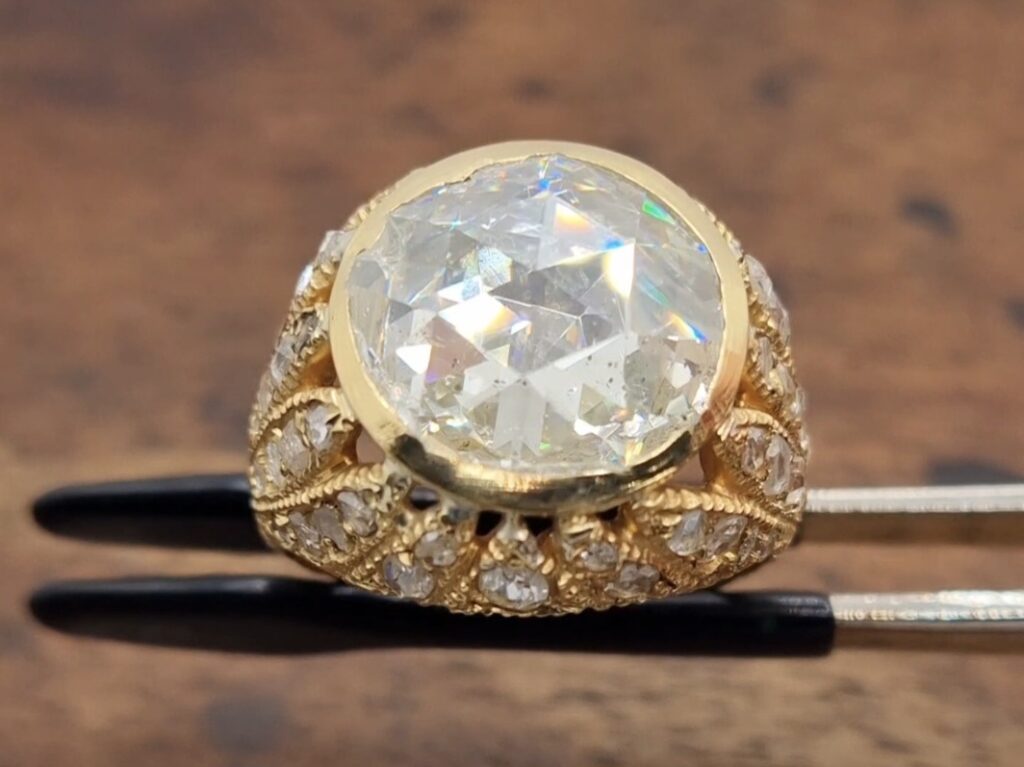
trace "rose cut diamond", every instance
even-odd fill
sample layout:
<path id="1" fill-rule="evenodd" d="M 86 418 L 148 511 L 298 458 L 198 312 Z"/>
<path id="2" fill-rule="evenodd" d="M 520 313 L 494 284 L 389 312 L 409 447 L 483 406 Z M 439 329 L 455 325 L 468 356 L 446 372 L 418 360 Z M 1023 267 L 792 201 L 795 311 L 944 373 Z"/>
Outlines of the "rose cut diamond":
<path id="1" fill-rule="evenodd" d="M 380 237 L 355 258 L 349 278 L 349 319 L 369 378 L 412 436 L 457 452 L 462 459 L 498 469 L 564 476 L 618 471 L 644 462 L 696 427 L 707 407 L 723 344 L 724 324 L 720 279 L 705 242 L 662 201 L 633 181 L 597 165 L 556 154 L 485 166 L 460 182 L 441 186 L 388 212 Z"/>

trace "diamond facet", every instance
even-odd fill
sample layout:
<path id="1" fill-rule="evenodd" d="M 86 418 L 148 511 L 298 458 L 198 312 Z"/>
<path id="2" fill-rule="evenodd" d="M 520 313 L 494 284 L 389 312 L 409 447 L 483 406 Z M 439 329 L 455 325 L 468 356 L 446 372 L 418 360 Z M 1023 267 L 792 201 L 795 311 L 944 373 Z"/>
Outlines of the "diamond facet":
<path id="1" fill-rule="evenodd" d="M 420 560 L 433 567 L 448 567 L 456 561 L 458 555 L 459 543 L 455 536 L 444 530 L 426 531 L 417 542 L 414 550 L 415 556 Z"/>
<path id="2" fill-rule="evenodd" d="M 792 514 L 799 514 L 803 512 L 807 503 L 807 492 L 805 487 L 797 487 L 788 493 L 785 500 L 788 511 Z"/>
<path id="3" fill-rule="evenodd" d="M 321 549 L 320 539 L 320 535 L 317 529 L 311 525 L 303 513 L 296 511 L 288 515 L 289 524 L 295 533 L 300 546 L 314 553 L 319 553 Z"/>
<path id="4" fill-rule="evenodd" d="M 433 576 L 422 563 L 414 561 L 410 564 L 405 564 L 399 556 L 392 554 L 385 559 L 383 567 L 385 581 L 403 597 L 415 599 L 422 599 L 428 596 L 433 589 L 435 580 Z"/>
<path id="5" fill-rule="evenodd" d="M 770 539 L 766 536 L 753 531 L 748 531 L 745 537 L 737 550 L 737 556 L 741 562 L 745 563 L 755 560 L 761 560 L 767 557 L 771 549 L 771 544 Z"/>
<path id="6" fill-rule="evenodd" d="M 635 598 L 648 595 L 660 578 L 658 570 L 651 565 L 632 562 L 623 565 L 616 579 L 606 586 L 606 591 L 611 595 L 623 598 Z"/>
<path id="7" fill-rule="evenodd" d="M 698 509 L 689 511 L 683 514 L 680 521 L 668 542 L 668 548 L 679 556 L 692 556 L 703 548 L 705 538 L 704 523 L 704 512 Z"/>
<path id="8" fill-rule="evenodd" d="M 618 562 L 618 551 L 616 547 L 607 541 L 593 541 L 586 546 L 579 552 L 579 560 L 584 568 L 592 572 L 602 572 L 614 568 Z"/>
<path id="9" fill-rule="evenodd" d="M 390 211 L 379 239 L 355 258 L 349 280 L 349 317 L 370 380 L 416 439 L 433 440 L 472 461 L 495 468 L 565 476 L 622 470 L 650 459 L 697 425 L 706 409 L 722 346 L 724 326 L 720 281 L 706 244 L 660 200 L 635 183 L 603 167 L 559 155 L 545 155 L 483 167 L 464 181 L 439 187 Z"/>
<path id="10" fill-rule="evenodd" d="M 767 381 L 775 367 L 776 362 L 770 339 L 765 336 L 757 336 L 754 344 L 756 349 L 757 370 L 763 379 Z"/>
<path id="11" fill-rule="evenodd" d="M 770 496 L 778 496 L 787 492 L 791 485 L 793 453 L 789 443 L 777 433 L 772 438 L 768 446 L 766 457 L 768 472 L 764 485 L 764 492 Z"/>
<path id="12" fill-rule="evenodd" d="M 270 371 L 273 383 L 280 384 L 287 376 L 295 362 L 295 337 L 289 333 L 285 333 L 280 339 L 274 353 L 271 363 Z"/>
<path id="13" fill-rule="evenodd" d="M 314 264 L 310 263 L 303 268 L 297 280 L 294 292 L 296 296 L 301 296 L 308 289 L 311 284 L 314 273 Z"/>
<path id="14" fill-rule="evenodd" d="M 343 491 L 337 495 L 337 501 L 341 511 L 343 521 L 354 534 L 361 537 L 368 537 L 377 531 L 377 525 L 375 513 L 357 494 L 350 491 Z"/>
<path id="15" fill-rule="evenodd" d="M 795 394 L 796 385 L 791 373 L 784 365 L 778 365 L 773 370 L 768 379 L 770 385 L 777 394 L 785 400 L 791 397 Z"/>
<path id="16" fill-rule="evenodd" d="M 265 453 L 266 459 L 265 467 L 267 480 L 274 488 L 279 489 L 283 488 L 287 483 L 283 471 L 283 465 L 284 455 L 282 449 L 281 443 L 279 439 L 272 439 L 268 442 Z"/>
<path id="17" fill-rule="evenodd" d="M 282 452 L 284 467 L 293 477 L 299 477 L 309 470 L 311 457 L 309 451 L 303 442 L 295 421 L 291 420 L 284 427 L 281 434 L 280 445 Z"/>
<path id="18" fill-rule="evenodd" d="M 315 509 L 310 516 L 311 524 L 325 537 L 332 541 L 339 551 L 344 553 L 349 550 L 351 543 L 348 535 L 341 526 L 336 510 L 328 506 L 320 506 Z"/>
<path id="19" fill-rule="evenodd" d="M 274 394 L 273 381 L 268 371 L 263 375 L 260 381 L 257 393 L 256 405 L 260 415 L 265 414 L 270 408 L 272 404 Z"/>
<path id="20" fill-rule="evenodd" d="M 774 298 L 775 294 L 772 282 L 763 265 L 756 259 L 748 255 L 746 260 L 750 281 L 755 296 L 759 302 L 763 305 L 770 303 Z"/>
<path id="21" fill-rule="evenodd" d="M 708 557 L 718 556 L 731 548 L 735 545 L 746 526 L 747 522 L 746 517 L 736 516 L 727 516 L 719 519 L 715 524 L 708 538 L 706 552 Z"/>
<path id="22" fill-rule="evenodd" d="M 746 474 L 753 477 L 757 477 L 764 467 L 769 440 L 769 431 L 763 427 L 756 426 L 747 429 L 747 438 L 743 446 L 741 457 L 741 467 Z"/>
<path id="23" fill-rule="evenodd" d="M 317 403 L 306 413 L 306 430 L 311 445 L 319 452 L 324 452 L 330 445 L 333 435 L 333 428 L 332 423 L 338 414 L 336 409 L 323 403 Z"/>
<path id="24" fill-rule="evenodd" d="M 481 571 L 479 579 L 479 588 L 493 603 L 511 610 L 522 611 L 529 610 L 539 606 L 548 600 L 550 593 L 549 584 L 543 575 L 526 567 L 507 565 L 500 565 Z"/>
<path id="25" fill-rule="evenodd" d="M 320 311 L 314 310 L 302 314 L 296 321 L 293 331 L 295 356 L 299 357 L 325 334 L 324 314 Z"/>
<path id="26" fill-rule="evenodd" d="M 584 529 L 576 532 L 562 531 L 561 536 L 562 547 L 565 557 L 569 560 L 575 560 L 586 569 L 592 572 L 601 572 L 613 569 L 618 563 L 619 556 L 617 547 L 609 541 L 592 539 L 592 530 Z"/>
<path id="27" fill-rule="evenodd" d="M 322 241 L 315 259 L 313 263 L 315 267 L 329 267 L 336 266 L 340 261 L 345 249 L 352 237 L 353 230 L 328 231 Z"/>

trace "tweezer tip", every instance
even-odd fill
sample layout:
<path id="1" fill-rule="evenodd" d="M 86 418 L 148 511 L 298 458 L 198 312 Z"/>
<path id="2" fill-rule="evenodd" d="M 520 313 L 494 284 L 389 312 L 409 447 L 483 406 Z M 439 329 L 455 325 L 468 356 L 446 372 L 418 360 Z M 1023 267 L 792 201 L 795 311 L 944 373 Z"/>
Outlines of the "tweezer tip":
<path id="1" fill-rule="evenodd" d="M 26 606 L 32 617 L 41 624 L 49 628 L 60 629 L 65 623 L 60 619 L 67 616 L 67 607 L 74 605 L 74 595 L 69 593 L 69 584 L 54 583 L 42 586 L 29 595 Z"/>

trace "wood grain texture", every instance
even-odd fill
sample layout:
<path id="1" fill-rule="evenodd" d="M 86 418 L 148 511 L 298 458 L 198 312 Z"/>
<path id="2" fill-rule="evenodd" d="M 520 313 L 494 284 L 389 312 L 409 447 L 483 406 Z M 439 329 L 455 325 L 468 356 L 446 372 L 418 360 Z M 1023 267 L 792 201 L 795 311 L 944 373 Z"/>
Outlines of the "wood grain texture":
<path id="1" fill-rule="evenodd" d="M 810 390 L 815 484 L 908 482 L 1021 476 L 1024 328 L 1024 197 L 1024 5 L 1007 2 L 742 3 L 738 2 L 320 2 L 3 0 L 0 4 L 0 324 L 0 464 L 7 535 L 0 541 L 0 766 L 360 764 L 621 765 L 1018 765 L 1024 745 L 1023 657 L 855 651 L 816 661 L 669 660 L 401 652 L 287 660 L 186 653 L 64 638 L 32 626 L 22 604 L 33 585 L 57 577 L 200 572 L 295 572 L 285 560 L 95 546 L 51 540 L 30 527 L 25 506 L 44 487 L 75 480 L 243 467 L 246 411 L 298 268 L 351 208 L 407 170 L 468 146 L 512 138 L 566 138 L 626 151 L 661 169 L 711 205 L 770 268 L 792 310 L 800 372 Z M 1020 551 L 806 547 L 748 579 L 743 585 L 838 589 L 1023 586 Z"/>

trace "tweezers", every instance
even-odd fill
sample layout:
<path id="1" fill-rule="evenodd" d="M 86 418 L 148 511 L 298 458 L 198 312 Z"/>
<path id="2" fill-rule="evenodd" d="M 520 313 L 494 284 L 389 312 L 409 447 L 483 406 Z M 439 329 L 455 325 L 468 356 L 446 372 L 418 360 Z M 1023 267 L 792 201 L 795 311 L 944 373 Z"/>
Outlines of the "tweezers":
<path id="1" fill-rule="evenodd" d="M 1007 652 L 1024 651 L 1024 590 L 957 590 L 899 593 L 818 593 L 803 591 L 705 591 L 624 608 L 553 618 L 517 619 L 460 615 L 368 593 L 336 582 L 262 575 L 151 577 L 53 582 L 40 587 L 28 601 L 38 621 L 66 634 L 161 646 L 266 654 L 299 654 L 397 648 L 462 648 L 655 655 L 820 656 L 847 647 L 917 648 Z M 37 524 L 52 534 L 87 541 L 251 553 L 268 551 L 253 522 L 248 484 L 244 475 L 203 475 L 62 487 L 41 496 L 32 507 Z M 1024 542 L 1024 484 L 810 490 L 800 542 L 934 542 L 1019 548 Z"/>

